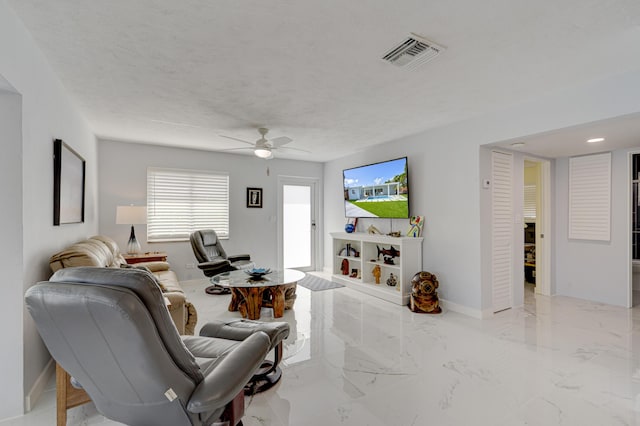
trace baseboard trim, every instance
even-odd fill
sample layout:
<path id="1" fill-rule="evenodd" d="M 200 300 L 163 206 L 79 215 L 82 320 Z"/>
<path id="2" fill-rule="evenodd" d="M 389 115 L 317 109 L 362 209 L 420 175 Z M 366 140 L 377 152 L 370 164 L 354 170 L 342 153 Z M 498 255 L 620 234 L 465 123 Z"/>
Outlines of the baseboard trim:
<path id="1" fill-rule="evenodd" d="M 442 299 L 440 299 L 439 302 L 442 308 L 446 310 L 450 310 L 459 313 L 478 319 L 486 319 L 492 317 L 493 313 L 491 309 L 485 310 L 480 310 L 461 305 L 453 302 Z"/>
<path id="2" fill-rule="evenodd" d="M 25 397 L 25 413 L 30 412 L 42 394 L 49 380 L 55 373 L 55 362 L 52 357 L 38 377 L 33 385 L 30 390 Z"/>

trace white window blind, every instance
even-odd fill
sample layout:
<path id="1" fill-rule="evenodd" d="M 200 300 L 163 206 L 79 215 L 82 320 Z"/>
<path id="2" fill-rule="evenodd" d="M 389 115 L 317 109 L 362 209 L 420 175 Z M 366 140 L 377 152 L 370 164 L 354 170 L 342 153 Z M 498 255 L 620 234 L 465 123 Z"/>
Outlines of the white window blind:
<path id="1" fill-rule="evenodd" d="M 575 239 L 610 241 L 610 233 L 611 189 L 611 153 L 600 154 L 569 158 L 569 239 Z"/>
<path id="2" fill-rule="evenodd" d="M 152 168 L 147 168 L 147 237 L 149 242 L 168 241 L 179 241 L 188 240 L 191 233 L 199 229 L 214 229 L 219 238 L 229 238 L 229 177 L 227 173 L 187 170 Z"/>
<path id="3" fill-rule="evenodd" d="M 524 185 L 524 217 L 526 221 L 535 221 L 536 217 L 536 185 Z"/>

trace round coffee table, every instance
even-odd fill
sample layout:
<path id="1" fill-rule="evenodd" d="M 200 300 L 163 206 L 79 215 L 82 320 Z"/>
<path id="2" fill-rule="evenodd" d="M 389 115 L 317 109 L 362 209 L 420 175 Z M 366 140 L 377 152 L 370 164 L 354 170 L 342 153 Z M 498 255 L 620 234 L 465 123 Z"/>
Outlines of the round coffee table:
<path id="1" fill-rule="evenodd" d="M 288 309 L 293 306 L 285 306 L 285 296 L 286 292 L 295 293 L 296 282 L 304 278 L 305 273 L 291 269 L 275 270 L 258 280 L 253 279 L 243 270 L 230 271 L 219 274 L 211 278 L 211 283 L 226 288 L 230 288 L 232 296 L 228 311 L 239 311 L 243 318 L 254 320 L 260 318 L 260 312 L 265 299 L 272 308 L 274 318 L 279 318 L 283 316 L 285 307 Z"/>

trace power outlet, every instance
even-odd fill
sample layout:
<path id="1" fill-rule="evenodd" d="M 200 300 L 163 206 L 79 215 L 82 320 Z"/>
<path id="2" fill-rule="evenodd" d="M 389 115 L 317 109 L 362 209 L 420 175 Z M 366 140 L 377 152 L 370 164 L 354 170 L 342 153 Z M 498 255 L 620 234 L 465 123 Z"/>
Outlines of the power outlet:
<path id="1" fill-rule="evenodd" d="M 188 263 L 184 266 L 186 266 L 186 269 L 195 269 L 195 264 L 193 263 Z"/>

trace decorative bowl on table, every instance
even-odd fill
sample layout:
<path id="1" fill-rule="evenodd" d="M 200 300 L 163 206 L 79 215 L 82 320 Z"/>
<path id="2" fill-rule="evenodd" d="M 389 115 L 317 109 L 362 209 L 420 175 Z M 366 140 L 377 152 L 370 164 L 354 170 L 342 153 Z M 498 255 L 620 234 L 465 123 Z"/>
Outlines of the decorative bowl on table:
<path id="1" fill-rule="evenodd" d="M 251 269 L 244 270 L 245 274 L 246 272 L 250 277 L 251 279 L 255 280 L 259 280 L 263 278 L 266 275 L 272 272 L 271 269 L 267 268 L 255 268 Z"/>

